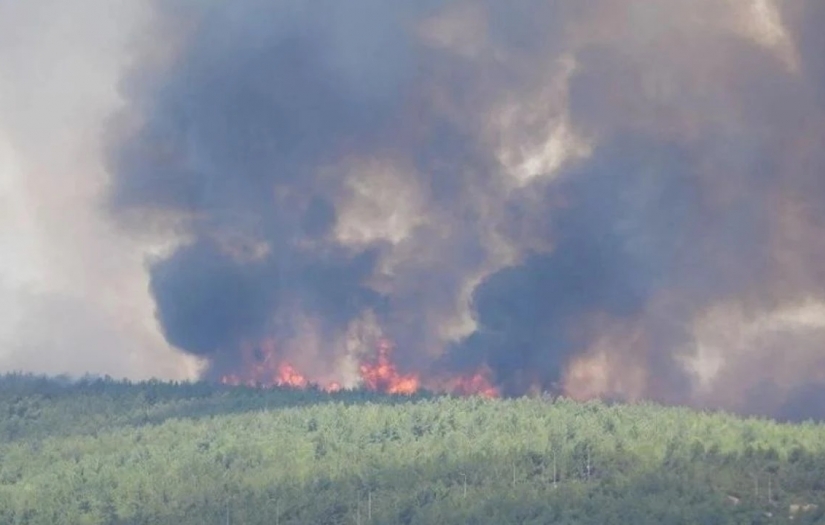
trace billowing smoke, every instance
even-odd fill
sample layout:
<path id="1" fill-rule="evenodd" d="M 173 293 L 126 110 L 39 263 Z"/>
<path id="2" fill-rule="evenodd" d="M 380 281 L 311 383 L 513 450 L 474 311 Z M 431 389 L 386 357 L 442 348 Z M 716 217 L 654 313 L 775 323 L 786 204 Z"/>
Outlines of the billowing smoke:
<path id="1" fill-rule="evenodd" d="M 148 263 L 151 293 L 166 341 L 189 354 L 207 359 L 211 378 L 240 372 L 252 348 L 269 347 L 314 378 L 354 383 L 358 361 L 374 352 L 376 339 L 390 338 L 399 368 L 435 377 L 487 368 L 504 394 L 546 389 L 577 397 L 645 398 L 766 413 L 813 414 L 825 380 L 825 197 L 825 36 L 825 4 L 817 0 L 600 0 L 591 2 L 462 0 L 414 2 L 299 0 L 223 2 L 157 1 L 118 86 L 125 103 L 107 126 L 108 212 L 128 237 L 172 241 Z"/>

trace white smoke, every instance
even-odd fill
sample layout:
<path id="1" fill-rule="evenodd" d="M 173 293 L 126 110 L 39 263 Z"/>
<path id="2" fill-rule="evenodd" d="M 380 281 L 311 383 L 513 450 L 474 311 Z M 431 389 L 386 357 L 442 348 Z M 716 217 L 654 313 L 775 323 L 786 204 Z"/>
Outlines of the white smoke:
<path id="1" fill-rule="evenodd" d="M 159 332 L 148 291 L 144 260 L 149 246 L 114 231 L 100 205 L 108 180 L 103 165 L 102 146 L 107 119 L 119 105 L 118 84 L 130 57 L 127 51 L 135 30 L 148 19 L 143 2 L 122 0 L 39 0 L 35 2 L 0 2 L 0 255 L 0 371 L 19 370 L 46 373 L 93 373 L 136 378 L 155 376 L 183 379 L 195 375 L 194 363 L 170 349 Z"/>

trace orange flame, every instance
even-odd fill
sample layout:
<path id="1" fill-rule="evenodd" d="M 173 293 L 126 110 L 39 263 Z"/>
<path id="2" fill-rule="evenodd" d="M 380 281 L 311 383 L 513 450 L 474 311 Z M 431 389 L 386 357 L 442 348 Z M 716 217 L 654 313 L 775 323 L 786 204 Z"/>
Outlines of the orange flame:
<path id="1" fill-rule="evenodd" d="M 444 390 L 453 394 L 465 396 L 471 396 L 475 395 L 488 398 L 492 398 L 499 397 L 500 393 L 497 388 L 492 385 L 488 377 L 489 371 L 485 369 L 470 376 L 464 376 L 453 378 L 447 381 Z"/>
<path id="2" fill-rule="evenodd" d="M 392 345 L 386 340 L 382 340 L 378 347 L 378 355 L 374 362 L 362 363 L 359 368 L 364 387 L 370 390 L 383 392 L 391 394 L 413 394 L 420 389 L 420 380 L 415 374 L 405 375 L 400 374 L 391 359 Z"/>
<path id="3" fill-rule="evenodd" d="M 296 388 L 300 389 L 308 387 L 308 382 L 306 378 L 295 369 L 291 364 L 283 362 L 278 367 L 278 375 L 275 381 L 276 385 Z"/>
<path id="4" fill-rule="evenodd" d="M 328 392 L 336 392 L 342 389 L 341 384 L 333 381 L 322 384 L 312 382 L 294 366 L 289 362 L 279 359 L 276 347 L 270 340 L 256 348 L 245 346 L 242 350 L 241 372 L 224 375 L 219 381 L 224 384 L 236 386 L 243 385 L 251 387 L 270 387 L 274 386 L 298 389 L 306 389 L 312 385 Z M 378 343 L 377 356 L 361 363 L 359 369 L 362 388 L 367 390 L 389 394 L 412 395 L 422 389 L 422 380 L 417 374 L 401 374 L 392 359 L 393 346 L 390 341 L 383 339 Z M 430 391 L 443 392 L 464 396 L 499 397 L 499 392 L 492 384 L 489 378 L 490 373 L 488 369 L 484 369 L 472 375 L 455 377 L 442 381 L 427 380 L 426 386 Z"/>
<path id="5" fill-rule="evenodd" d="M 301 389 L 309 387 L 310 382 L 290 363 L 283 361 L 278 362 L 276 346 L 270 341 L 266 341 L 257 348 L 248 345 L 243 347 L 241 351 L 242 359 L 241 368 L 244 372 L 230 374 L 223 376 L 220 381 L 224 384 L 237 386 L 244 385 L 252 387 L 263 386 L 277 386 Z"/>

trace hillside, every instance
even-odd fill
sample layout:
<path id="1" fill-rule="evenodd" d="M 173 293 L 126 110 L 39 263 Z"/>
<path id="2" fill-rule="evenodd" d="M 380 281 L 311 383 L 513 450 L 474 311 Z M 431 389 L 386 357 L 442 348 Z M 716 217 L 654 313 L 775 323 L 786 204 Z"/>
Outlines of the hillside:
<path id="1" fill-rule="evenodd" d="M 790 426 L 767 421 L 651 405 L 578 404 L 567 400 L 454 398 L 428 396 L 392 397 L 362 392 L 263 390 L 205 384 L 130 383 L 107 380 L 72 382 L 23 376 L 0 378 L 0 523 L 7 524 L 332 524 L 533 524 L 822 523 L 825 518 L 825 426 L 812 423 Z"/>

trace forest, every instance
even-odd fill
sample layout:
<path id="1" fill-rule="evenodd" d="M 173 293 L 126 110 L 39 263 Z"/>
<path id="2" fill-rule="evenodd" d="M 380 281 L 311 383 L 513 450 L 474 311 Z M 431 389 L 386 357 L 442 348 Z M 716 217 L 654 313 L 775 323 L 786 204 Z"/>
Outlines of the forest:
<path id="1" fill-rule="evenodd" d="M 793 425 L 723 413 L 645 404 L 581 403 L 549 396 L 511 399 L 463 398 L 433 395 L 391 396 L 362 391 L 323 392 L 315 389 L 262 389 L 205 383 L 130 382 L 103 378 L 76 380 L 15 374 L 0 377 L 0 524 L 86 525 L 425 524 L 698 524 L 825 523 L 825 425 L 811 421 Z"/>

